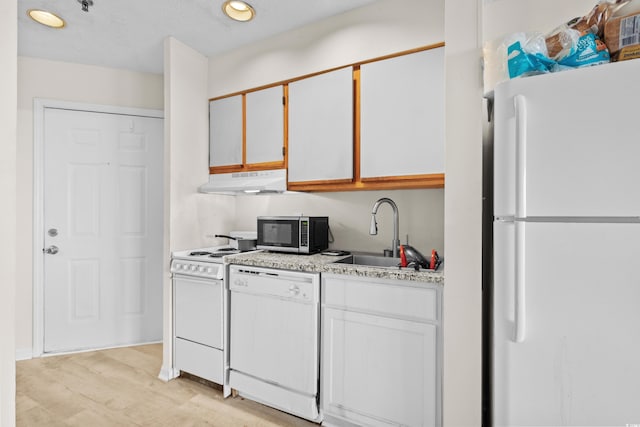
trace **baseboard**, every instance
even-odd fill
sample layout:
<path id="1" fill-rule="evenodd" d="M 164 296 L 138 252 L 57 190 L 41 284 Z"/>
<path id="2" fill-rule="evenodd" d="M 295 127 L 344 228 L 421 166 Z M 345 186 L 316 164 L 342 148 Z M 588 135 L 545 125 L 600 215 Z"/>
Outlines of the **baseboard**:
<path id="1" fill-rule="evenodd" d="M 24 348 L 22 349 L 16 349 L 15 356 L 16 361 L 27 360 L 29 360 L 33 358 L 33 350 L 30 348 Z"/>
<path id="2" fill-rule="evenodd" d="M 178 377 L 181 371 L 177 370 L 176 370 L 169 366 L 164 366 L 164 364 L 161 368 L 158 378 L 163 381 L 167 382 Z"/>

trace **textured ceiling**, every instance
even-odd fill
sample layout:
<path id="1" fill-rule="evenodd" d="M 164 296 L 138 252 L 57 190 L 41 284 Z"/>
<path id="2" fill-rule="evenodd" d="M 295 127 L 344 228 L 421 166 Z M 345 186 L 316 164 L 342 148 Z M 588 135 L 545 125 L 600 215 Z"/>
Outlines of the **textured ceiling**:
<path id="1" fill-rule="evenodd" d="M 18 5 L 18 55 L 24 56 L 158 73 L 163 73 L 163 41 L 166 36 L 172 36 L 209 57 L 258 40 L 372 3 L 379 0 L 249 0 L 256 12 L 255 20 L 248 22 L 234 22 L 222 14 L 221 6 L 224 0 L 95 0 L 88 13 L 82 11 L 78 0 L 19 0 Z M 66 19 L 67 26 L 61 30 L 50 29 L 31 20 L 25 13 L 30 9 L 46 9 Z"/>

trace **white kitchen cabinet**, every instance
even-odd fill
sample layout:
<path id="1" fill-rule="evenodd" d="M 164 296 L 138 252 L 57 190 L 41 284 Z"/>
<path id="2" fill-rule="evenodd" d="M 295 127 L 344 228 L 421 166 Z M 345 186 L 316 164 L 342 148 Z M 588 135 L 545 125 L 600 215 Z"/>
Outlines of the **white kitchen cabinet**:
<path id="1" fill-rule="evenodd" d="M 299 182 L 353 179 L 353 71 L 351 66 L 289 83 L 288 97 L 289 128 L 288 147 L 288 172 L 289 182 Z"/>
<path id="2" fill-rule="evenodd" d="M 328 274 L 322 276 L 321 406 L 325 417 L 323 425 L 348 426 L 356 425 L 379 426 L 441 426 L 442 348 L 441 315 L 441 289 L 439 285 Z"/>
<path id="3" fill-rule="evenodd" d="M 360 135 L 361 163 L 361 176 L 363 180 L 378 177 L 440 174 L 444 172 L 444 48 L 440 47 L 378 61 L 362 64 L 360 71 L 360 94 L 361 122 Z"/>
<path id="4" fill-rule="evenodd" d="M 210 151 L 210 160 L 209 165 L 212 167 L 242 165 L 243 155 L 243 108 L 242 95 L 237 95 L 229 97 L 210 101 L 209 108 L 210 130 Z"/>
<path id="5" fill-rule="evenodd" d="M 247 93 L 246 98 L 246 164 L 253 164 L 284 161 L 284 106 L 283 101 L 284 95 L 282 86 L 276 86 L 269 88 Z"/>

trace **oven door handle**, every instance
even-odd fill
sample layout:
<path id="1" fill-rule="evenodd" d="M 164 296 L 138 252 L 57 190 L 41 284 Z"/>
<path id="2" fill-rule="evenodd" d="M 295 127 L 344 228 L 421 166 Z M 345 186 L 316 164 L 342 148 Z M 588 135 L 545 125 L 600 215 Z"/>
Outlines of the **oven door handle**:
<path id="1" fill-rule="evenodd" d="M 186 275 L 178 273 L 174 273 L 172 277 L 175 281 L 177 279 L 191 282 L 200 284 L 201 285 L 222 285 L 222 279 L 207 277 L 194 276 Z"/>

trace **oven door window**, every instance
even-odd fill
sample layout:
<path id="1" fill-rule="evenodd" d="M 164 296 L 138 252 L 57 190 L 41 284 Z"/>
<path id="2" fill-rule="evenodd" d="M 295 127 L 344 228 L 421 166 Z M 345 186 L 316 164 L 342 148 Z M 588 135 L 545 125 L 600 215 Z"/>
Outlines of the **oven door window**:
<path id="1" fill-rule="evenodd" d="M 268 246 L 287 248 L 299 248 L 299 220 L 280 220 L 274 221 L 264 220 L 260 220 L 258 230 L 258 244 Z"/>

